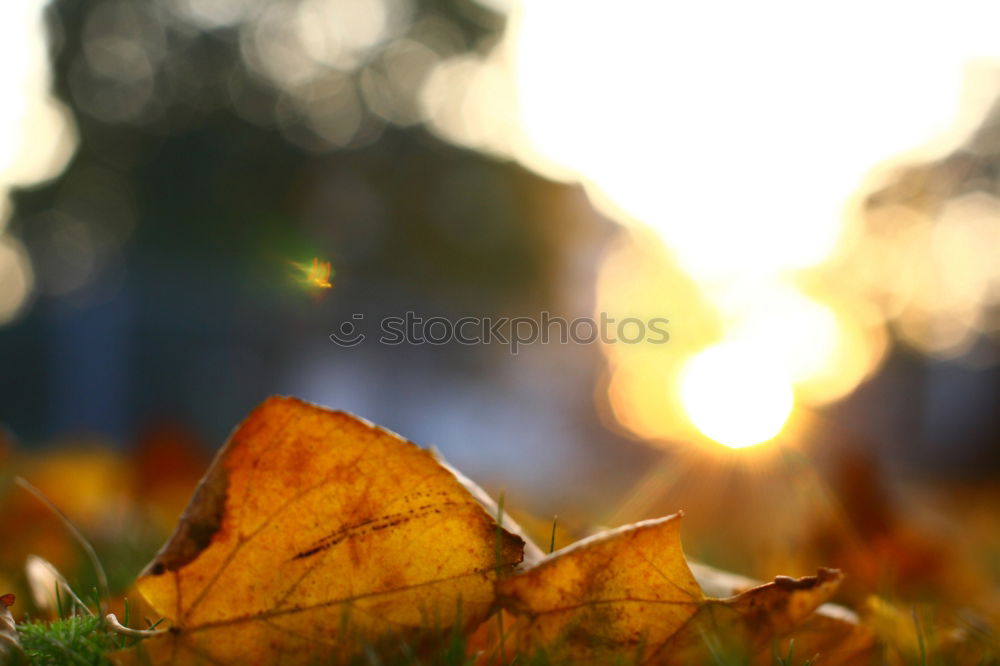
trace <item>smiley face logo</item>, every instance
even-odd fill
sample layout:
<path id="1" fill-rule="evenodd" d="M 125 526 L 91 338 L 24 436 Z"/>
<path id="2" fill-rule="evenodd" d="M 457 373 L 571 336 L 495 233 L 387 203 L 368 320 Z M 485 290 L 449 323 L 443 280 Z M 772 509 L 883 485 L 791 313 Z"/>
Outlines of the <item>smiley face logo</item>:
<path id="1" fill-rule="evenodd" d="M 337 330 L 329 335 L 330 340 L 339 346 L 349 348 L 356 346 L 365 340 L 366 336 L 354 322 L 364 321 L 364 314 L 354 314 L 351 321 L 344 321 Z"/>

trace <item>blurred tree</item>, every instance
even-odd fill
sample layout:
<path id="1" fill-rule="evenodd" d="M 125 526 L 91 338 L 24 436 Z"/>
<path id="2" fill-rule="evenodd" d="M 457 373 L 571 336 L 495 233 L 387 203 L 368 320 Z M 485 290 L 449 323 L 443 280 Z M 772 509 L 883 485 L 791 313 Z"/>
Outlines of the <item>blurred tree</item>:
<path id="1" fill-rule="evenodd" d="M 454 311 L 492 311 L 528 299 L 544 298 L 547 288 L 545 230 L 531 217 L 529 195 L 540 182 L 520 169 L 442 144 L 421 127 L 419 84 L 439 59 L 488 46 L 503 26 L 503 17 L 470 0 L 411 2 L 397 0 L 257 2 L 253 0 L 172 0 L 165 2 L 55 1 L 48 9 L 57 95 L 70 105 L 81 136 L 78 151 L 62 177 L 47 186 L 17 194 L 12 230 L 25 241 L 35 266 L 40 299 L 28 317 L 4 331 L 3 418 L 31 437 L 84 426 L 124 436 L 147 411 L 174 407 L 187 412 L 184 369 L 215 362 L 201 356 L 216 353 L 231 365 L 248 355 L 265 359 L 252 383 L 262 387 L 277 374 L 275 349 L 295 344 L 304 322 L 322 320 L 328 328 L 337 312 L 362 311 L 399 302 Z M 337 296 L 312 308 L 290 290 L 291 261 L 308 261 L 313 255 L 334 261 Z"/>

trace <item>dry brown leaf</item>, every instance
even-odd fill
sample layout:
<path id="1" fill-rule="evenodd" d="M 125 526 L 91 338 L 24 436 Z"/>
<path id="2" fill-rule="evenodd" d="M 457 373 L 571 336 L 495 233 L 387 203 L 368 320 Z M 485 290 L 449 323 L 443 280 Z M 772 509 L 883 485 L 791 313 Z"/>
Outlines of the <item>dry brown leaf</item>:
<path id="1" fill-rule="evenodd" d="M 15 621 L 9 607 L 15 602 L 15 595 L 7 593 L 0 596 L 0 664 L 19 663 L 21 659 L 25 660 L 23 651 L 21 647 Z"/>
<path id="2" fill-rule="evenodd" d="M 842 577 L 838 571 L 821 570 L 817 576 L 799 579 L 781 578 L 725 600 L 705 598 L 680 549 L 680 514 L 619 528 L 597 535 L 551 555 L 536 567 L 497 584 L 501 605 L 520 617 L 509 637 L 521 652 L 547 651 L 552 660 L 576 663 L 606 663 L 614 659 L 660 664 L 686 664 L 709 663 L 720 658 L 750 658 L 776 637 L 789 633 L 834 593 Z"/>
<path id="3" fill-rule="evenodd" d="M 786 634 L 774 645 L 767 646 L 758 652 L 752 663 L 758 666 L 775 666 L 774 653 L 786 658 L 791 648 L 793 656 L 792 663 L 803 662 L 815 655 L 821 654 L 823 666 L 860 666 L 874 663 L 875 651 L 875 634 L 861 620 L 856 613 L 840 605 L 825 603 L 791 632 Z M 712 597 L 727 597 L 758 587 L 760 583 L 744 576 L 717 569 L 701 563 L 689 561 L 692 571 L 703 590 Z"/>
<path id="4" fill-rule="evenodd" d="M 833 569 L 820 569 L 815 576 L 796 578 L 778 576 L 773 581 L 750 589 L 728 599 L 709 599 L 701 607 L 692 621 L 680 629 L 660 651 L 649 659 L 648 663 L 665 664 L 720 663 L 746 663 L 762 652 L 771 652 L 773 639 L 789 635 L 814 615 L 814 611 L 835 593 L 843 578 L 843 573 Z M 800 651 L 796 653 L 803 661 L 814 656 Z"/>
<path id="5" fill-rule="evenodd" d="M 322 657 L 352 653 L 361 645 L 400 637 L 415 645 L 459 625 L 469 629 L 481 623 L 493 607 L 496 571 L 512 569 L 522 558 L 523 540 L 497 527 L 491 517 L 430 452 L 346 413 L 329 411 L 291 398 L 271 398 L 261 405 L 237 429 L 209 467 L 173 535 L 136 583 L 153 608 L 173 624 L 172 632 L 140 644 L 153 663 L 311 663 Z"/>

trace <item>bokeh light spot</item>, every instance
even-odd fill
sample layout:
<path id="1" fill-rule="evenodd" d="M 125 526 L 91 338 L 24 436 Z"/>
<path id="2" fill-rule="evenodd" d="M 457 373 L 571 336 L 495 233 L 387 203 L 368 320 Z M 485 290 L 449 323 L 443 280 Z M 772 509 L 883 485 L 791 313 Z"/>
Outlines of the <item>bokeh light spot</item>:
<path id="1" fill-rule="evenodd" d="M 33 273 L 30 261 L 22 245 L 15 239 L 9 235 L 0 238 L 0 285 L 4 285 L 0 292 L 0 325 L 6 324 L 16 318 L 21 312 L 32 290 L 33 282 Z"/>

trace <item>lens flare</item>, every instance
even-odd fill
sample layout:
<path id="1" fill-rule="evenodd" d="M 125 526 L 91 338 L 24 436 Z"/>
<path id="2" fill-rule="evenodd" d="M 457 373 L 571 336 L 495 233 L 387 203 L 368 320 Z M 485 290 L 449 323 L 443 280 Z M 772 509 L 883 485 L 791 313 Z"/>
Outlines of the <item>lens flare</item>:
<path id="1" fill-rule="evenodd" d="M 333 286 L 330 280 L 332 273 L 331 262 L 321 262 L 319 259 L 314 257 L 310 265 L 292 263 L 301 273 L 301 280 L 310 286 L 322 289 L 329 289 Z"/>
<path id="2" fill-rule="evenodd" d="M 771 440 L 779 433 L 790 415 L 793 405 L 793 395 L 790 382 L 779 370 L 780 364 L 768 362 L 752 349 L 732 343 L 724 343 L 706 349 L 692 358 L 685 367 L 680 378 L 680 391 L 685 410 L 696 427 L 706 436 L 730 448 L 744 448 Z"/>

